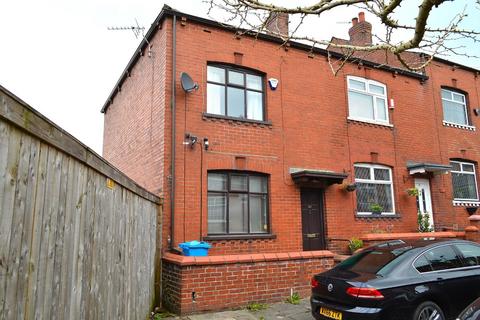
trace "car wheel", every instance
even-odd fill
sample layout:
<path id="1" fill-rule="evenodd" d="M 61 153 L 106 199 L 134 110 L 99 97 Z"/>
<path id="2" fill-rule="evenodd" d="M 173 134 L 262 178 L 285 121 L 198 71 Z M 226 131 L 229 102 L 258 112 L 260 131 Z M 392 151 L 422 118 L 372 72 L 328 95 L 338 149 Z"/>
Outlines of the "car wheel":
<path id="1" fill-rule="evenodd" d="M 429 301 L 428 301 L 421 303 L 416 309 L 414 315 L 413 320 L 445 320 L 445 318 L 443 312 L 439 306 L 433 302 Z"/>

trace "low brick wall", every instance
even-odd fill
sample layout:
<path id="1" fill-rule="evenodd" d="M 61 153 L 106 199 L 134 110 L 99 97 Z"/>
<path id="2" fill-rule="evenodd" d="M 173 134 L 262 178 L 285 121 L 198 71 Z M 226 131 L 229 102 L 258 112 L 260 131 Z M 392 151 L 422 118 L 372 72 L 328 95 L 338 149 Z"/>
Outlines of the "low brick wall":
<path id="1" fill-rule="evenodd" d="M 290 295 L 291 290 L 298 293 L 303 297 L 310 296 L 310 280 L 313 275 L 331 268 L 334 263 L 333 254 L 329 251 L 313 251 L 305 252 L 251 254 L 199 257 L 188 257 L 167 253 L 163 255 L 162 272 L 162 299 L 164 307 L 178 314 L 188 314 L 203 311 L 218 310 L 245 306 L 252 302 L 267 303 L 282 301 Z"/>
<path id="2" fill-rule="evenodd" d="M 359 238 L 364 242 L 364 247 L 366 247 L 380 243 L 399 239 L 406 240 L 419 239 L 427 237 L 444 238 L 454 238 L 465 239 L 465 232 L 430 232 L 426 233 L 395 233 L 373 234 L 365 234 Z"/>

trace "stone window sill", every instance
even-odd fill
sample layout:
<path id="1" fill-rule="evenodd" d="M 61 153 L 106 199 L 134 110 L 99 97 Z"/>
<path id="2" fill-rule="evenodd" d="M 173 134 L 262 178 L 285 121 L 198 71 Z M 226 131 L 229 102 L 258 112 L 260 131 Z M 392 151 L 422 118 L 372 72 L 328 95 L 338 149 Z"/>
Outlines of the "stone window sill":
<path id="1" fill-rule="evenodd" d="M 203 240 L 206 241 L 229 240 L 246 240 L 267 239 L 275 239 L 278 237 L 274 234 L 245 234 L 243 235 L 211 235 L 203 237 Z"/>
<path id="2" fill-rule="evenodd" d="M 466 125 L 451 123 L 452 122 L 443 121 L 443 125 L 448 127 L 452 127 L 467 130 L 472 131 L 476 131 L 476 127 L 474 126 Z"/>
<path id="3" fill-rule="evenodd" d="M 347 122 L 350 123 L 357 124 L 361 124 L 369 126 L 377 127 L 382 128 L 388 128 L 393 129 L 394 126 L 392 124 L 383 122 L 371 121 L 363 119 L 359 119 L 350 117 L 347 117 Z"/>
<path id="4" fill-rule="evenodd" d="M 472 207 L 480 207 L 480 201 L 466 201 L 454 200 L 453 202 L 453 206 L 457 206 Z"/>
<path id="5" fill-rule="evenodd" d="M 225 121 L 235 123 L 247 124 L 254 125 L 262 127 L 263 126 L 269 127 L 273 125 L 271 121 L 263 121 L 248 119 L 231 117 L 203 112 L 202 116 L 204 120 L 212 120 Z"/>
<path id="6" fill-rule="evenodd" d="M 355 218 L 360 219 L 397 219 L 401 218 L 401 215 L 397 213 L 395 214 L 379 214 L 381 215 L 373 214 L 357 214 L 359 213 L 355 214 Z"/>

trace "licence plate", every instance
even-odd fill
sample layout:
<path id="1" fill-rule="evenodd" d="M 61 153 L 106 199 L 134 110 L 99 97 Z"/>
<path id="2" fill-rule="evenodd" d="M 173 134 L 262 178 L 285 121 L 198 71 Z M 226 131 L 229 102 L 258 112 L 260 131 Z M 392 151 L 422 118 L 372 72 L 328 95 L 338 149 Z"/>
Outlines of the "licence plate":
<path id="1" fill-rule="evenodd" d="M 320 314 L 329 318 L 337 320 L 342 320 L 342 313 L 340 312 L 335 311 L 322 307 L 321 307 L 319 311 Z"/>

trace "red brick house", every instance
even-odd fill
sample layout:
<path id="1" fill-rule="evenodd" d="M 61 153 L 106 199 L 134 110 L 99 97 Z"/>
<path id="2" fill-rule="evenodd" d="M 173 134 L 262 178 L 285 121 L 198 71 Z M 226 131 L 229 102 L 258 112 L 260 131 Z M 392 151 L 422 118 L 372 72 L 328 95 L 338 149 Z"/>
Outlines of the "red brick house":
<path id="1" fill-rule="evenodd" d="M 345 252 L 349 239 L 381 233 L 384 238 L 418 231 L 417 209 L 432 216 L 435 231 L 450 231 L 444 236 L 459 236 L 468 223 L 468 217 L 479 205 L 477 177 L 480 154 L 480 135 L 476 129 L 480 104 L 480 71 L 437 58 L 421 73 L 408 72 L 396 64 L 386 64 L 376 58 L 352 60 L 334 77 L 326 58 L 327 51 L 296 43 L 282 44 L 282 40 L 269 35 L 241 36 L 227 26 L 164 7 L 131 60 L 102 109 L 105 116 L 104 157 L 144 187 L 164 198 L 163 238 L 164 256 L 164 302 L 179 313 L 243 305 L 251 301 L 269 301 L 286 297 L 291 289 L 306 294 L 311 273 L 332 266 L 332 252 Z M 171 254 L 180 242 L 203 239 L 211 243 L 210 258 L 189 258 Z M 368 42 L 371 26 L 360 16 L 350 31 L 351 41 Z M 181 85 L 181 73 L 187 73 L 199 87 L 185 92 Z M 417 197 L 407 194 L 415 187 L 420 191 Z M 284 17 L 275 27 L 287 27 Z"/>

